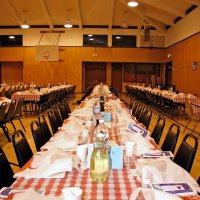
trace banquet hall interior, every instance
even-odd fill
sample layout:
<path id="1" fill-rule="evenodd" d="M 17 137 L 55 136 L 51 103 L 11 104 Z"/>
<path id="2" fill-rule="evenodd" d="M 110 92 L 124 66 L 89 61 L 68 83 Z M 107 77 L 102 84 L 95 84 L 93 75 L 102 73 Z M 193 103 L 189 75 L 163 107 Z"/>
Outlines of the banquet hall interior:
<path id="1" fill-rule="evenodd" d="M 52 136 L 54 132 L 50 118 L 49 110 L 58 109 L 60 117 L 63 107 L 68 111 L 66 119 L 88 98 L 92 96 L 92 92 L 96 85 L 103 84 L 108 86 L 112 94 L 129 110 L 139 123 L 145 126 L 159 149 L 164 148 L 164 144 L 173 123 L 178 127 L 178 137 L 173 150 L 174 158 L 185 138 L 189 135 L 188 143 L 186 149 L 196 145 L 191 166 L 186 169 L 194 180 L 200 180 L 200 145 L 198 145 L 200 136 L 200 20 L 200 0 L 139 0 L 135 1 L 123 0 L 56 0 L 36 0 L 28 3 L 24 0 L 1 0 L 0 5 L 0 101 L 0 145 L 9 161 L 15 164 L 10 165 L 14 173 L 20 172 L 21 168 L 13 143 L 13 133 L 17 130 L 22 130 L 34 155 L 40 149 L 37 145 L 33 133 L 33 122 L 38 120 L 41 115 L 45 117 Z M 159 130 L 154 130 L 160 118 L 165 120 L 163 130 L 158 136 Z M 144 117 L 147 113 L 152 115 L 147 125 Z M 58 126 L 58 119 L 56 132 L 61 127 L 64 120 Z M 184 163 L 185 158 L 183 156 L 180 162 Z M 20 98 L 23 102 L 20 108 Z M 17 141 L 22 137 L 17 135 Z M 196 139 L 194 143 L 192 135 Z"/>

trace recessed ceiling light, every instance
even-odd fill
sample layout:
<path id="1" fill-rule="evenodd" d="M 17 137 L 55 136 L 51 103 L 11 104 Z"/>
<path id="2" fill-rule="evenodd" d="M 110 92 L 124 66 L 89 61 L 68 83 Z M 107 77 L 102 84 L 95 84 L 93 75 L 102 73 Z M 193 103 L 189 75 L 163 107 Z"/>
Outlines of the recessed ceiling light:
<path id="1" fill-rule="evenodd" d="M 91 38 L 88 40 L 92 40 L 91 41 L 95 39 Z"/>
<path id="2" fill-rule="evenodd" d="M 128 1 L 128 6 L 133 7 L 137 7 L 138 6 L 138 2 L 134 1 L 130 1 L 129 3 Z"/>
<path id="3" fill-rule="evenodd" d="M 72 28 L 72 24 L 70 24 L 70 20 L 67 20 L 66 24 L 63 26 L 66 28 Z"/>
<path id="4" fill-rule="evenodd" d="M 88 34 L 88 37 L 92 37 L 93 35 L 92 34 Z"/>
<path id="5" fill-rule="evenodd" d="M 26 20 L 24 20 L 24 22 L 21 26 L 21 28 L 26 29 L 30 27 L 29 25 L 28 25 Z"/>
<path id="6" fill-rule="evenodd" d="M 116 36 L 116 39 L 121 39 L 121 36 Z"/>
<path id="7" fill-rule="evenodd" d="M 9 39 L 14 39 L 16 37 L 12 35 L 11 36 L 10 34 Z"/>

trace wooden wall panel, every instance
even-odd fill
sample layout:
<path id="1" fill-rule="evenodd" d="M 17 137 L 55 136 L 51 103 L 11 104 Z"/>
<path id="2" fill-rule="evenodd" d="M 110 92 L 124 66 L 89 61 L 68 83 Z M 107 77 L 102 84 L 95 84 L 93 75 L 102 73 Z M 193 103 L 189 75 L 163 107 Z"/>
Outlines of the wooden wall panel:
<path id="1" fill-rule="evenodd" d="M 13 48 L 9 47 L 10 48 L 0 48 L 0 61 L 23 61 L 23 47 L 17 47 Z"/>
<path id="2" fill-rule="evenodd" d="M 14 83 L 23 82 L 23 62 L 2 62 L 1 65 L 1 82 L 5 82 L 4 81 L 7 83 Z"/>
<path id="3" fill-rule="evenodd" d="M 95 57 L 93 56 L 94 48 L 90 47 L 60 47 L 60 62 L 36 62 L 34 56 L 34 47 L 24 47 L 24 82 L 32 82 L 44 84 L 48 84 L 49 83 L 54 84 L 66 82 L 70 84 L 74 84 L 77 85 L 77 92 L 82 92 L 82 64 L 84 61 L 91 62 L 156 62 L 158 63 L 163 62 L 165 55 L 165 49 L 146 49 L 142 48 L 135 49 L 111 48 L 96 48 L 97 56 Z M 107 77 L 107 82 L 110 83 L 111 81 L 111 74 L 110 77 Z"/>
<path id="4" fill-rule="evenodd" d="M 200 86 L 199 88 L 200 82 L 200 33 L 199 33 L 173 46 L 168 48 L 167 50 L 172 56 L 171 58 L 173 63 L 172 80 L 173 84 L 176 86 L 179 91 L 181 91 L 189 93 L 196 94 L 200 96 Z M 197 62 L 197 69 L 193 71 L 192 68 L 192 62 L 195 62 L 193 61 Z"/>

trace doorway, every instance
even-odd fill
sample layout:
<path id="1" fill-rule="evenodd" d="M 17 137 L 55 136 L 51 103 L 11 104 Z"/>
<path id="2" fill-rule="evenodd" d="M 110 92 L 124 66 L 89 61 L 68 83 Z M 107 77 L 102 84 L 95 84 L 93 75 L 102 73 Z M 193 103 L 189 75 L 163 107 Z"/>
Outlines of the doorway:
<path id="1" fill-rule="evenodd" d="M 112 63 L 111 83 L 112 87 L 114 87 L 117 91 L 117 92 L 121 93 L 122 91 L 122 63 Z"/>
<path id="2" fill-rule="evenodd" d="M 92 85 L 96 84 L 100 84 L 101 82 L 105 84 L 106 84 L 106 63 L 102 62 L 86 62 L 85 65 L 85 89 Z"/>

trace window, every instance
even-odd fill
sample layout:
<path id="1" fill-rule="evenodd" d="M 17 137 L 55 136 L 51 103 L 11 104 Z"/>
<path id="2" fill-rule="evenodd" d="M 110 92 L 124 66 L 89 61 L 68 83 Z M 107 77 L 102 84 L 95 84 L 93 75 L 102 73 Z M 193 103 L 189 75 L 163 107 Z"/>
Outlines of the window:
<path id="1" fill-rule="evenodd" d="M 118 35 L 113 35 L 112 38 L 112 46 L 115 47 L 132 47 L 132 48 L 136 47 L 136 36 L 119 35 Z"/>
<path id="2" fill-rule="evenodd" d="M 2 47 L 8 46 L 12 46 L 10 47 L 17 46 L 22 46 L 22 35 L 0 35 L 0 46 L 4 46 Z"/>
<path id="3" fill-rule="evenodd" d="M 108 40 L 108 36 L 106 35 L 83 35 L 83 46 L 107 46 Z"/>

